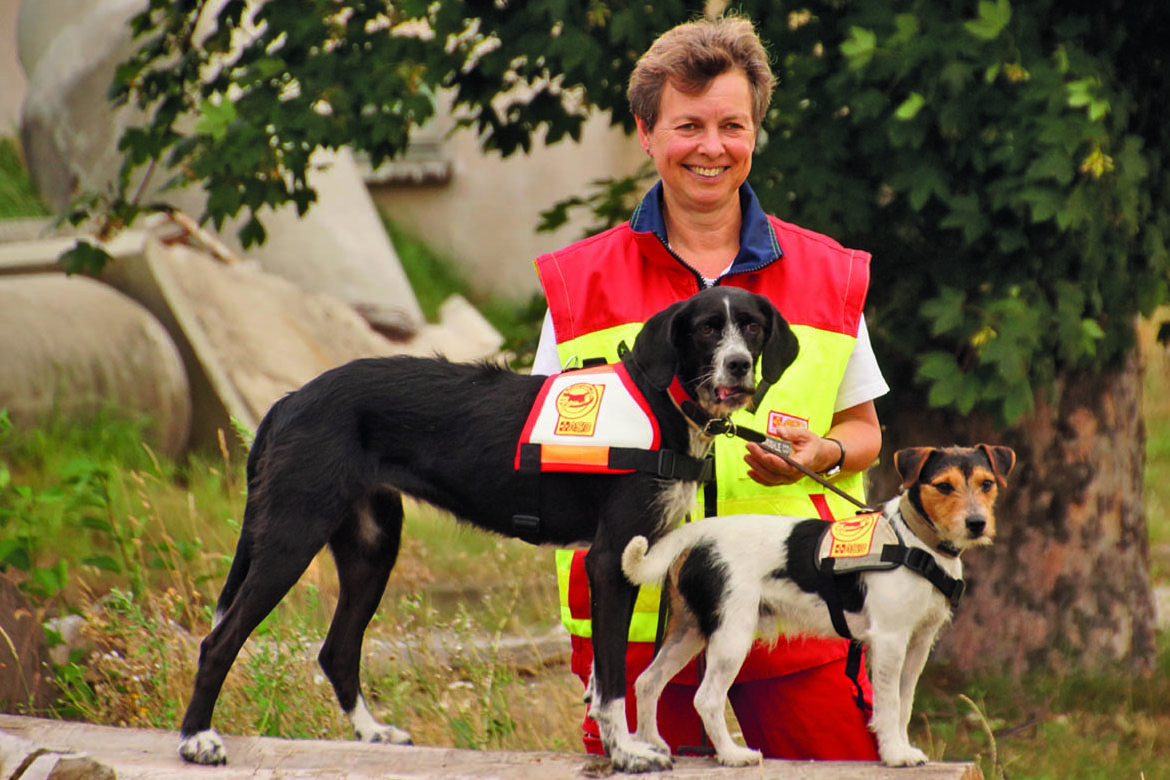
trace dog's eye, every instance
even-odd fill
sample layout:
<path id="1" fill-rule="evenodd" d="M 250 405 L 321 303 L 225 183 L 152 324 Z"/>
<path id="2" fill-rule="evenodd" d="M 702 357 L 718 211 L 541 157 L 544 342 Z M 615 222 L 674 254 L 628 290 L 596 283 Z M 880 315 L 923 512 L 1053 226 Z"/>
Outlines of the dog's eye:
<path id="1" fill-rule="evenodd" d="M 712 325 L 708 324 L 702 324 L 698 326 L 697 331 L 698 334 L 704 336 L 709 336 L 715 333 L 715 329 Z"/>
<path id="2" fill-rule="evenodd" d="M 752 335 L 758 334 L 762 329 L 760 323 L 750 322 L 745 325 L 743 329 L 745 333 Z"/>
<path id="3" fill-rule="evenodd" d="M 991 492 L 994 486 L 994 480 L 984 480 L 981 485 L 983 492 Z"/>
<path id="4" fill-rule="evenodd" d="M 934 485 L 936 490 L 943 495 L 949 495 L 953 493 L 955 489 L 953 485 L 948 482 L 941 482 Z"/>

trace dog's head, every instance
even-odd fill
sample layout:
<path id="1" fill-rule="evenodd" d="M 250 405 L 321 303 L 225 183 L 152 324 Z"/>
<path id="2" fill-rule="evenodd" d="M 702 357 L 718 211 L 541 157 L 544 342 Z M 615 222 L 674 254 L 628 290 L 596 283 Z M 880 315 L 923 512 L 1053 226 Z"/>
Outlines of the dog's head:
<path id="1" fill-rule="evenodd" d="M 632 360 L 644 371 L 655 388 L 666 389 L 676 377 L 704 411 L 712 417 L 721 417 L 748 405 L 756 392 L 755 364 L 760 361 L 762 387 L 772 385 L 795 359 L 798 352 L 798 341 L 777 309 L 764 297 L 738 288 L 713 287 L 672 305 L 648 319 L 636 340 L 631 353 Z"/>
<path id="2" fill-rule="evenodd" d="M 1006 446 L 979 444 L 973 447 L 930 448 L 924 447 L 903 449 L 894 453 L 894 464 L 901 478 L 904 498 L 934 529 L 942 541 L 959 551 L 991 543 L 997 533 L 993 509 L 999 487 L 1006 485 L 1006 479 L 1014 467 L 1016 458 L 1014 451 Z"/>

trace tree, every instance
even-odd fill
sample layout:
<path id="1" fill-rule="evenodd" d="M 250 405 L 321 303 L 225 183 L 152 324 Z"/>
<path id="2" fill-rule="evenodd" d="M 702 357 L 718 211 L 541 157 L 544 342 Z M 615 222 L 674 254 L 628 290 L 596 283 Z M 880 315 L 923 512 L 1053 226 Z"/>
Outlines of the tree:
<path id="1" fill-rule="evenodd" d="M 1052 665 L 1149 667 L 1154 651 L 1141 480 L 1144 441 L 1133 321 L 1166 301 L 1170 130 L 1163 49 L 1168 13 L 1156 0 L 1091 4 L 1082 0 L 1000 0 L 919 2 L 816 0 L 795 4 L 743 0 L 738 5 L 772 46 L 780 83 L 754 165 L 753 183 L 766 209 L 875 253 L 868 313 L 871 333 L 894 392 L 881 405 L 888 451 L 906 444 L 999 441 L 1015 446 L 1021 461 L 1001 508 L 1001 544 L 970 562 L 972 588 L 944 651 L 965 669 Z M 137 168 L 157 164 L 206 189 L 211 223 L 245 211 L 244 245 L 264 239 L 260 209 L 292 202 L 307 210 L 314 196 L 304 178 L 312 151 L 349 144 L 368 152 L 375 164 L 404 150 L 411 129 L 431 116 L 434 90 L 451 89 L 463 124 L 477 133 L 485 149 L 507 154 L 576 135 L 591 106 L 632 128 L 623 90 L 637 56 L 661 30 L 702 11 L 704 2 L 416 2 L 269 0 L 252 10 L 243 2 L 152 2 L 133 23 L 142 43 L 119 72 L 110 96 L 146 109 L 150 121 L 122 136 L 126 165 L 112 197 L 80 202 L 74 222 L 97 216 L 99 233 L 134 219 L 146 205 L 128 194 Z M 549 213 L 553 222 L 570 205 L 591 204 L 603 221 L 620 212 L 621 196 L 635 191 L 632 178 Z M 83 246 L 66 259 L 77 267 L 102 257 Z"/>

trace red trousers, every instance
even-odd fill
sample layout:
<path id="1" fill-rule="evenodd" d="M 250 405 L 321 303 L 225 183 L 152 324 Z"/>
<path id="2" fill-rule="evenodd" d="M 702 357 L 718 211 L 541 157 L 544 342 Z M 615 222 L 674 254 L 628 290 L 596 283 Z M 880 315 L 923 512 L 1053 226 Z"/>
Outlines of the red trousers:
<path id="1" fill-rule="evenodd" d="M 736 683 L 730 688 L 729 697 L 747 745 L 762 752 L 765 757 L 798 760 L 879 760 L 876 739 L 868 727 L 868 717 L 854 701 L 855 688 L 845 673 L 844 658 L 784 676 Z M 676 755 L 705 751 L 709 746 L 701 721 L 693 705 L 697 686 L 672 682 L 666 686 L 658 706 L 658 726 L 660 734 Z M 604 754 L 596 722 L 586 715 L 583 726 L 583 739 L 587 753 Z M 626 695 L 627 717 L 631 729 L 636 729 L 636 704 L 633 687 L 630 683 Z M 859 677 L 865 701 L 872 707 L 872 689 L 863 664 Z"/>

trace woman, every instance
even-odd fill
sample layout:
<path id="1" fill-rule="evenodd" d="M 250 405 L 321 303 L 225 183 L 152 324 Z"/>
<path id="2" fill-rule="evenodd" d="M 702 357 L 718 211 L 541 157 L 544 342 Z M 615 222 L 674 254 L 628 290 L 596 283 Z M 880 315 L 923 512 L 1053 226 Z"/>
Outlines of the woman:
<path id="1" fill-rule="evenodd" d="M 765 214 L 747 182 L 759 128 L 775 84 L 764 48 L 747 19 L 728 17 L 684 23 L 662 35 L 638 61 L 627 92 L 643 150 L 652 158 L 660 178 L 625 224 L 537 259 L 536 265 L 549 307 L 533 373 L 553 373 L 589 359 L 617 360 L 617 344 L 630 342 L 649 315 L 710 285 L 736 285 L 769 296 L 801 339 L 801 354 L 754 413 L 741 412 L 737 422 L 785 439 L 793 445 L 791 457 L 813 471 L 832 476 L 838 486 L 862 498 L 861 474 L 877 458 L 882 438 L 873 400 L 888 390 L 871 351 L 862 312 L 868 282 L 869 255 Z M 854 701 L 854 684 L 845 676 L 846 641 L 784 637 L 773 647 L 757 644 L 729 694 L 747 744 L 772 758 L 878 760 L 863 703 Z M 696 516 L 753 512 L 839 517 L 853 513 L 851 506 L 756 444 L 727 439 L 715 444 L 715 478 L 701 489 Z M 592 665 L 587 594 L 579 552 L 560 551 L 557 559 L 563 618 L 573 637 L 572 668 L 586 681 Z M 692 705 L 699 674 L 693 666 L 679 674 L 659 703 L 659 729 L 676 753 L 703 748 L 702 725 Z M 652 658 L 658 615 L 657 595 L 644 588 L 636 609 L 626 667 L 631 683 Z M 585 744 L 590 752 L 602 752 L 594 722 L 585 718 Z M 632 683 L 626 695 L 631 721 L 635 707 Z M 859 683 L 868 702 L 869 688 L 863 669 Z"/>

